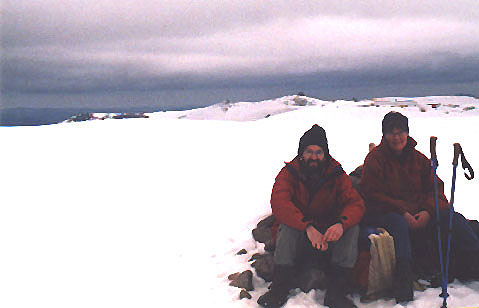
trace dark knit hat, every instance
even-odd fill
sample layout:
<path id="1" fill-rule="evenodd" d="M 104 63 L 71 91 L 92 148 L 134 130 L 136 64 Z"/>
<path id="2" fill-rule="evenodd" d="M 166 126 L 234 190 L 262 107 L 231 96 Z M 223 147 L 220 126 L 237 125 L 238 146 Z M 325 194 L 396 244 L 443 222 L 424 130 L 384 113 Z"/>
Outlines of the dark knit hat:
<path id="1" fill-rule="evenodd" d="M 382 123 L 382 131 L 383 135 L 390 132 L 395 128 L 396 128 L 409 132 L 408 122 L 408 118 L 400 113 L 399 112 L 391 111 L 384 116 Z"/>
<path id="2" fill-rule="evenodd" d="M 325 153 L 325 157 L 328 157 L 329 155 L 328 143 L 325 130 L 321 127 L 315 124 L 307 131 L 304 134 L 300 139 L 299 143 L 298 154 L 302 155 L 306 147 L 310 145 L 317 145 L 321 147 Z"/>

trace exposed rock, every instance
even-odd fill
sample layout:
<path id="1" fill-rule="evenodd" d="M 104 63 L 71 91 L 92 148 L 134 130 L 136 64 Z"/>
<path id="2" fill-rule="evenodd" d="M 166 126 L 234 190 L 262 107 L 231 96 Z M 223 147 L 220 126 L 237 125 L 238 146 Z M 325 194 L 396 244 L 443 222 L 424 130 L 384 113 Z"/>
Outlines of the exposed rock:
<path id="1" fill-rule="evenodd" d="M 123 113 L 117 114 L 112 117 L 114 119 L 118 119 L 135 118 L 149 118 L 149 116 L 144 114 L 145 113 L 140 112 L 137 112 L 133 113 Z"/>
<path id="2" fill-rule="evenodd" d="M 230 281 L 233 280 L 237 279 L 237 277 L 241 274 L 238 272 L 231 274 L 228 276 L 228 278 Z"/>
<path id="3" fill-rule="evenodd" d="M 244 298 L 251 299 L 252 297 L 250 293 L 249 293 L 244 289 L 242 289 L 240 293 L 240 297 L 239 295 L 240 300 Z"/>
<path id="4" fill-rule="evenodd" d="M 257 241 L 263 243 L 265 243 L 271 240 L 272 239 L 271 230 L 270 228 L 266 228 L 256 227 L 252 232 L 253 238 Z"/>
<path id="5" fill-rule="evenodd" d="M 253 237 L 256 241 L 263 243 L 267 243 L 267 242 L 272 240 L 271 228 L 276 221 L 276 219 L 274 216 L 270 215 L 258 223 L 256 228 L 252 231 Z"/>
<path id="6" fill-rule="evenodd" d="M 305 98 L 299 96 L 295 96 L 293 99 L 295 105 L 300 106 L 304 106 L 308 105 L 308 100 Z"/>
<path id="7" fill-rule="evenodd" d="M 269 216 L 261 220 L 257 225 L 258 228 L 271 228 L 276 221 L 276 218 L 272 215 Z"/>
<path id="8" fill-rule="evenodd" d="M 237 273 L 236 273 L 229 276 L 228 277 L 231 281 L 229 285 L 232 286 L 240 288 L 245 289 L 248 291 L 250 291 L 254 290 L 252 280 L 253 275 L 252 271 L 248 270 L 247 270 L 239 274 Z"/>
<path id="9" fill-rule="evenodd" d="M 274 264 L 273 255 L 269 254 L 265 254 L 263 255 L 255 255 L 251 258 L 255 261 L 250 265 L 255 269 L 257 275 L 262 278 L 267 282 L 272 281 L 273 274 L 274 268 Z"/>
<path id="10" fill-rule="evenodd" d="M 66 122 L 77 122 L 95 120 L 104 120 L 109 118 L 112 119 L 138 118 L 149 118 L 149 116 L 142 112 L 120 113 L 88 113 L 84 112 L 86 113 L 81 113 L 74 115 L 70 118 L 65 121 Z"/>
<path id="11" fill-rule="evenodd" d="M 264 246 L 265 251 L 273 253 L 276 247 L 275 248 L 275 243 L 272 239 L 270 240 L 265 243 L 265 248 Z"/>
<path id="12" fill-rule="evenodd" d="M 262 257 L 264 255 L 260 253 L 256 253 L 254 254 L 253 254 L 251 258 L 249 259 L 249 263 L 250 262 Z"/>
<path id="13" fill-rule="evenodd" d="M 235 254 L 237 255 L 242 255 L 247 254 L 247 251 L 244 249 L 242 249 Z"/>
<path id="14" fill-rule="evenodd" d="M 75 115 L 74 115 L 66 122 L 78 122 L 91 120 L 92 114 L 90 113 L 80 113 Z"/>

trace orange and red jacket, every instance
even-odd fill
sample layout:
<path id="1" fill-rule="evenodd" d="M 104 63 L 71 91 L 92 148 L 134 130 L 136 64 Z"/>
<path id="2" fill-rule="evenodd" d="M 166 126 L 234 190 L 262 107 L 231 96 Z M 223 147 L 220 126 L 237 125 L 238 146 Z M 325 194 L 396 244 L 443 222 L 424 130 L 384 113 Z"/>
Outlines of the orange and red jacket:
<path id="1" fill-rule="evenodd" d="M 277 176 L 272 190 L 271 201 L 271 205 L 273 214 L 279 223 L 285 224 L 303 232 L 310 223 L 322 232 L 332 225 L 338 223 L 342 223 L 344 230 L 359 223 L 363 216 L 365 209 L 364 202 L 357 191 L 352 187 L 352 183 L 349 177 L 342 169 L 340 164 L 331 157 L 326 168 L 322 179 L 322 183 L 316 191 L 310 191 L 302 179 L 302 175 L 300 171 L 298 157 L 296 157 L 292 162 L 288 163 L 282 169 Z"/>
<path id="2" fill-rule="evenodd" d="M 368 212 L 374 215 L 395 212 L 401 214 L 407 212 L 413 215 L 425 209 L 430 215 L 435 216 L 435 205 L 433 181 L 433 172 L 430 159 L 415 149 L 417 142 L 412 138 L 408 136 L 407 143 L 402 154 L 398 156 L 393 153 L 387 144 L 387 141 L 383 138 L 379 146 L 370 152 L 365 159 L 360 186 L 361 193 L 365 199 Z M 440 209 L 448 208 L 448 201 L 444 194 L 444 184 L 438 177 L 437 181 L 438 193 L 438 204 Z"/>

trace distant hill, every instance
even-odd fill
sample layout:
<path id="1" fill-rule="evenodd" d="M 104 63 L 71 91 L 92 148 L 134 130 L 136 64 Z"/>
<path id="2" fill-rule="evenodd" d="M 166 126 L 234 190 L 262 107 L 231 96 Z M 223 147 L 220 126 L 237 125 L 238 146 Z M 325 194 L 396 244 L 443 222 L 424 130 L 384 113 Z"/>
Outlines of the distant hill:
<path id="1" fill-rule="evenodd" d="M 119 114 L 146 113 L 154 113 L 147 117 L 158 118 L 173 118 L 203 120 L 221 120 L 244 121 L 256 120 L 295 110 L 313 106 L 335 108 L 344 104 L 350 107 L 383 107 L 406 108 L 416 108 L 423 112 L 434 110 L 446 114 L 454 114 L 466 112 L 470 114 L 479 112 L 479 99 L 469 96 L 438 96 L 416 97 L 388 97 L 351 101 L 340 100 L 336 101 L 326 101 L 299 95 L 291 95 L 258 102 L 233 102 L 228 100 L 223 102 L 200 108 L 191 106 L 185 106 L 179 110 L 159 110 L 154 107 L 140 107 L 80 108 L 10 108 L 0 109 L 0 126 L 29 126 L 53 124 L 62 122 L 76 115 L 100 113 Z"/>
<path id="2" fill-rule="evenodd" d="M 82 113 L 92 113 L 96 112 L 115 113 L 151 112 L 158 111 L 158 110 L 151 107 L 133 107 L 131 108 L 10 108 L 0 109 L 0 126 L 31 126 L 53 124 L 58 123 L 70 118 L 75 115 Z"/>

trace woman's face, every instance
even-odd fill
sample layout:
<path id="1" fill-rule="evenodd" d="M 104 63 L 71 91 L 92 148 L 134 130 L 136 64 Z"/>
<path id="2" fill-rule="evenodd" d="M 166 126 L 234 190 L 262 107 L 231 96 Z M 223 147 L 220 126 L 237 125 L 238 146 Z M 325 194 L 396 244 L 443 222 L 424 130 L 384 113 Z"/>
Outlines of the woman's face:
<path id="1" fill-rule="evenodd" d="M 385 136 L 387 142 L 390 148 L 397 154 L 401 154 L 407 143 L 408 132 L 398 128 L 393 128 L 391 132 L 386 133 Z"/>

